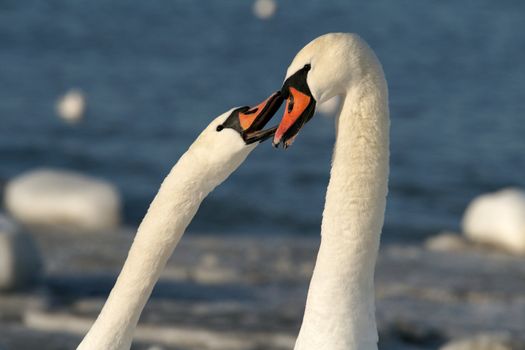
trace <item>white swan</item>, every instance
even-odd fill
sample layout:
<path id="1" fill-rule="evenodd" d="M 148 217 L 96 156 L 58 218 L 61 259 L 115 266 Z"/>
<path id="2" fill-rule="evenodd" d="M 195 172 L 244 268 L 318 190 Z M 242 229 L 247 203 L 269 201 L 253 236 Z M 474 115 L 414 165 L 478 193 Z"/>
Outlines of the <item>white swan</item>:
<path id="1" fill-rule="evenodd" d="M 374 53 L 361 38 L 353 34 L 336 33 L 322 36 L 314 40 L 299 52 L 288 69 L 282 92 L 287 101 L 284 115 L 274 137 L 274 145 L 290 146 L 301 127 L 313 116 L 316 102 L 321 103 L 337 95 L 341 95 L 342 103 L 336 121 L 336 141 L 321 230 L 322 239 L 308 294 L 302 326 L 295 346 L 295 350 L 362 350 L 377 349 L 378 338 L 375 317 L 374 292 L 374 272 L 385 209 L 389 166 L 389 117 L 387 87 L 381 66 Z"/>
<path id="2" fill-rule="evenodd" d="M 218 185 L 222 182 L 240 165 L 259 142 L 273 135 L 275 129 L 261 130 L 273 115 L 281 99 L 278 92 L 252 110 L 246 107 L 232 110 L 216 118 L 201 134 L 174 166 L 162 184 L 139 228 L 122 270 L 99 316 L 76 350 L 128 350 L 131 345 L 134 331 L 140 315 L 165 264 L 197 210 L 203 199 Z"/>

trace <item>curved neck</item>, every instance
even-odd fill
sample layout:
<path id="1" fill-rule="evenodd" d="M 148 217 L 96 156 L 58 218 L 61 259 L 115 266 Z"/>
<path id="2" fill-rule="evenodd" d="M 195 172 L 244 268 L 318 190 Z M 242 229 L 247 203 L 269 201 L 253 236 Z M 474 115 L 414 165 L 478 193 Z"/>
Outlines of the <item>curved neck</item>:
<path id="1" fill-rule="evenodd" d="M 184 154 L 173 168 L 162 184 L 139 228 L 122 270 L 100 314 L 90 330 L 76 350 L 126 350 L 130 348 L 134 331 L 140 315 L 167 261 L 203 199 L 235 169 L 218 169 L 208 166 L 199 155 L 200 151 L 197 142 Z"/>
<path id="2" fill-rule="evenodd" d="M 344 350 L 353 349 L 366 350 L 377 349 L 377 330 L 375 320 L 374 291 L 374 272 L 385 208 L 387 191 L 389 148 L 389 122 L 387 88 L 381 68 L 377 62 L 377 67 L 357 82 L 348 88 L 336 124 L 336 142 L 322 223 L 321 244 L 311 282 L 302 326 L 295 348 L 297 350 L 316 349 Z"/>

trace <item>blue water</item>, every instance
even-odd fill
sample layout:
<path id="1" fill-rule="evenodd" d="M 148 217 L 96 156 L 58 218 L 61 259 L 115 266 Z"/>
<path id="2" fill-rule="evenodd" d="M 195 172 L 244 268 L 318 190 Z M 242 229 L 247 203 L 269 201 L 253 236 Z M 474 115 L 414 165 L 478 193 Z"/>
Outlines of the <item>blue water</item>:
<path id="1" fill-rule="evenodd" d="M 388 240 L 418 239 L 442 229 L 457 229 L 464 207 L 474 195 L 512 185 L 525 187 L 525 2 L 513 1 L 355 1 L 279 1 L 276 16 L 266 22 L 253 16 L 250 1 L 120 1 L 110 2 L 83 0 L 25 1 L 0 1 L 0 183 L 23 171 L 42 166 L 67 167 L 111 180 L 124 194 L 126 222 L 137 224 L 166 173 L 210 119 L 233 106 L 255 104 L 280 87 L 286 68 L 297 50 L 316 36 L 331 31 L 357 32 L 369 42 L 381 59 L 391 88 L 392 146 L 390 192 L 384 238 Z M 268 143 L 261 145 L 238 171 L 205 201 L 191 228 L 195 232 L 267 234 L 271 233 L 318 234 L 334 135 L 332 121 L 318 116 L 305 128 L 291 150 L 273 150 Z M 72 87 L 83 89 L 89 106 L 84 124 L 67 126 L 56 117 L 54 107 L 57 97 Z"/>

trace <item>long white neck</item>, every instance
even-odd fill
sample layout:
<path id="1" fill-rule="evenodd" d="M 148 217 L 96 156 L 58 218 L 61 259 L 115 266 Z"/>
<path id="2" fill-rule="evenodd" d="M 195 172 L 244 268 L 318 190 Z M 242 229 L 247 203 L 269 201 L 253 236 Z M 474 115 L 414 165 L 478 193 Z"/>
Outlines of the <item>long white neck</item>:
<path id="1" fill-rule="evenodd" d="M 203 199 L 234 170 L 244 159 L 247 154 L 241 155 L 231 163 L 222 168 L 208 165 L 204 153 L 211 151 L 198 145 L 198 139 L 175 165 L 162 184 L 139 228 L 124 266 L 108 299 L 96 321 L 76 350 L 128 350 L 131 345 L 134 331 L 140 315 L 163 268 Z"/>
<path id="2" fill-rule="evenodd" d="M 378 338 L 375 317 L 374 292 L 374 273 L 385 209 L 389 166 L 389 122 L 387 88 L 381 68 L 374 56 L 367 73 L 358 81 L 349 86 L 336 122 L 336 142 L 322 223 L 321 244 L 311 282 L 302 327 L 295 346 L 295 350 L 364 350 L 377 349 Z"/>

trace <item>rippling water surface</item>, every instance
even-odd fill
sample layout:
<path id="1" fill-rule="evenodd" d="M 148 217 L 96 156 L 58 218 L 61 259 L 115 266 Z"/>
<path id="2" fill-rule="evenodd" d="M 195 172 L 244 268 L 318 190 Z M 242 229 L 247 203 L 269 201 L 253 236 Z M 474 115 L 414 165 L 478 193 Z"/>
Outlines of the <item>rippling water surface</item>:
<path id="1" fill-rule="evenodd" d="M 525 187 L 525 2 L 509 1 L 424 2 L 383 0 L 371 2 L 341 1 L 280 1 L 275 16 L 266 22 L 253 16 L 250 1 L 117 1 L 1 1 L 0 6 L 0 178 L 2 182 L 23 171 L 42 166 L 66 167 L 109 179 L 121 189 L 126 201 L 126 221 L 137 224 L 165 174 L 208 121 L 231 107 L 257 103 L 280 86 L 287 66 L 299 48 L 317 36 L 330 31 L 358 32 L 377 52 L 389 81 L 392 124 L 392 147 L 390 191 L 384 239 L 419 239 L 440 229 L 456 229 L 465 205 L 477 194 L 511 185 Z M 318 234 L 334 136 L 332 120 L 318 116 L 305 128 L 292 149 L 275 151 L 268 143 L 261 145 L 238 171 L 205 201 L 191 228 L 199 232 L 267 234 L 271 233 Z M 55 115 L 54 106 L 57 97 L 74 86 L 85 91 L 88 107 L 85 123 L 75 126 L 64 125 Z"/>

